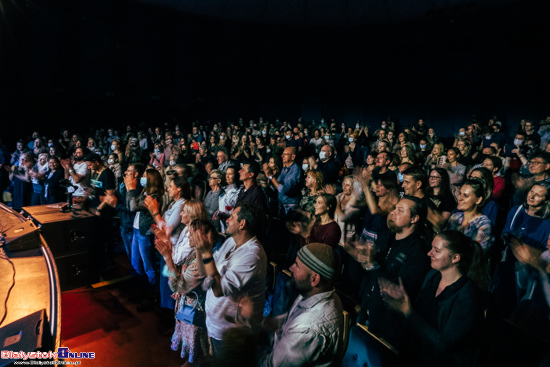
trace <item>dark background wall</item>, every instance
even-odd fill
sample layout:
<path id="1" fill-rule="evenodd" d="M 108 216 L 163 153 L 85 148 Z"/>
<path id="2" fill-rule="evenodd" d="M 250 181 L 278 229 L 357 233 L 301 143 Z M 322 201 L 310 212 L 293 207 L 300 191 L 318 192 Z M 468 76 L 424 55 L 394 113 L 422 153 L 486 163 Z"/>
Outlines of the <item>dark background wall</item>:
<path id="1" fill-rule="evenodd" d="M 408 22 L 354 26 L 332 26 L 272 25 L 203 17 L 181 13 L 173 9 L 120 0 L 73 1 L 61 0 L 23 2 L 0 0 L 2 8 L 0 47 L 0 120 L 4 140 L 28 134 L 35 128 L 48 135 L 62 126 L 100 126 L 144 121 L 151 124 L 166 121 L 190 122 L 195 119 L 224 120 L 237 118 L 278 117 L 293 120 L 302 115 L 305 119 L 335 118 L 351 123 L 358 119 L 375 125 L 388 115 L 405 125 L 422 117 L 440 130 L 440 135 L 449 135 L 475 115 L 480 121 L 496 115 L 510 125 L 525 117 L 537 120 L 548 116 L 549 84 L 550 29 L 542 1 L 517 2 L 488 9 L 443 13 Z"/>

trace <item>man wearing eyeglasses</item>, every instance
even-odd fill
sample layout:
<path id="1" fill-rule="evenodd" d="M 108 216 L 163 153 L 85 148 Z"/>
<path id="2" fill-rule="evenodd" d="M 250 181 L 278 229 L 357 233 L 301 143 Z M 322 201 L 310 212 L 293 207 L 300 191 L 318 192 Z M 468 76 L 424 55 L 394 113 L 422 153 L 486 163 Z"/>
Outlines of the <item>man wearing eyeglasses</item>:
<path id="1" fill-rule="evenodd" d="M 542 181 L 550 182 L 550 178 L 548 173 L 550 169 L 550 153 L 543 151 L 532 154 L 527 163 L 528 169 L 531 176 L 527 177 L 518 176 L 516 180 L 511 180 L 515 187 L 514 199 L 514 203 L 523 203 L 527 193 L 535 182 Z"/>
<path id="2" fill-rule="evenodd" d="M 542 181 L 544 180 L 550 182 L 548 172 L 550 169 L 550 154 L 546 152 L 539 152 L 532 155 L 529 161 L 529 172 L 534 176 L 534 182 Z"/>

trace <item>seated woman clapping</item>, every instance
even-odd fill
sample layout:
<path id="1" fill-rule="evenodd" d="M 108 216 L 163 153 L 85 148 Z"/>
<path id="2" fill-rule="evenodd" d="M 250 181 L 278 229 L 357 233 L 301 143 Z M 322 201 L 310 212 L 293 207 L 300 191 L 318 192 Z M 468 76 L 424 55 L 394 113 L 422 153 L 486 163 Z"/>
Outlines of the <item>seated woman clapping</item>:
<path id="1" fill-rule="evenodd" d="M 390 308 L 403 315 L 405 321 L 410 327 L 412 344 L 409 351 L 418 364 L 424 366 L 470 366 L 474 363 L 480 343 L 482 331 L 483 312 L 482 295 L 487 286 L 487 275 L 481 245 L 457 231 L 444 231 L 434 238 L 429 254 L 432 269 L 427 275 L 421 290 L 415 302 L 409 299 L 401 283 L 398 285 L 383 279 L 379 282 L 382 296 Z"/>

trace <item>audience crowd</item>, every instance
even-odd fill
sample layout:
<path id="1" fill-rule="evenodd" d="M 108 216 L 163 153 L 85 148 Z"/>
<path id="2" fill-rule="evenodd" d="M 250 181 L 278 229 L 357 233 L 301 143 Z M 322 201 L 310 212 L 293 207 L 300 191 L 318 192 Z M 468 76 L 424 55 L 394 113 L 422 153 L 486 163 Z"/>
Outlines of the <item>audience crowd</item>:
<path id="1" fill-rule="evenodd" d="M 295 122 L 256 120 L 221 123 L 166 124 L 154 127 L 132 126 L 84 131 L 64 129 L 60 133 L 40 131 L 8 148 L 0 139 L 0 199 L 19 211 L 25 206 L 70 202 L 97 215 L 98 241 L 93 256 L 101 272 L 115 267 L 115 243 L 123 243 L 132 268 L 136 291 L 131 297 L 141 313 L 160 307 L 172 310 L 175 321 L 171 347 L 190 365 L 212 365 L 216 358 L 222 365 L 315 366 L 340 365 L 345 358 L 347 338 L 343 315 L 345 309 L 355 321 L 401 352 L 397 360 L 404 365 L 463 366 L 528 358 L 532 366 L 550 363 L 548 344 L 550 337 L 550 117 L 537 123 L 527 119 L 510 125 L 505 133 L 499 120 L 465 123 L 453 137 L 438 137 L 436 123 L 430 126 L 422 120 L 402 128 L 388 120 L 375 127 L 324 120 Z M 510 329 L 524 344 L 503 335 Z M 527 351 L 525 340 L 534 340 Z"/>

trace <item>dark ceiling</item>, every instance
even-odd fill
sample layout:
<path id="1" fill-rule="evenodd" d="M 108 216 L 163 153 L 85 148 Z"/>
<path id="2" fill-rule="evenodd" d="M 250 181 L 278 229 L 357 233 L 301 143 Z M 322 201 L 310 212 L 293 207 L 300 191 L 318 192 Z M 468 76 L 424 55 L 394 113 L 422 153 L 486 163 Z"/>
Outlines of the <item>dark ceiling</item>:
<path id="1" fill-rule="evenodd" d="M 23 123 L 65 125 L 74 121 L 91 124 L 146 120 L 172 120 L 172 116 L 205 119 L 222 119 L 257 116 L 317 119 L 321 116 L 330 116 L 347 121 L 375 121 L 390 115 L 409 122 L 422 115 L 429 121 L 445 121 L 450 130 L 475 114 L 479 116 L 506 115 L 512 120 L 528 115 L 535 119 L 546 113 L 550 81 L 550 31 L 546 9 L 547 0 L 414 1 L 298 0 L 210 0 L 192 1 L 158 0 L 0 0 L 0 124 L 14 130 Z"/>
<path id="2" fill-rule="evenodd" d="M 484 9 L 488 9 L 517 2 L 520 0 L 137 0 L 145 3 L 165 7 L 185 13 L 222 19 L 255 23 L 279 25 L 328 26 L 358 26 L 368 24 L 391 24 L 443 16 L 454 17 Z"/>

